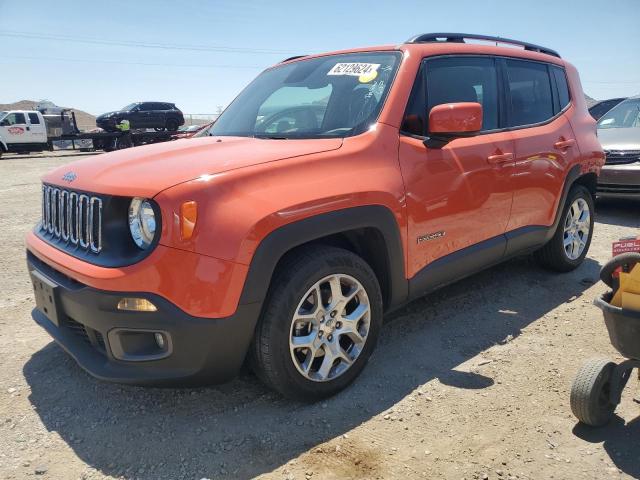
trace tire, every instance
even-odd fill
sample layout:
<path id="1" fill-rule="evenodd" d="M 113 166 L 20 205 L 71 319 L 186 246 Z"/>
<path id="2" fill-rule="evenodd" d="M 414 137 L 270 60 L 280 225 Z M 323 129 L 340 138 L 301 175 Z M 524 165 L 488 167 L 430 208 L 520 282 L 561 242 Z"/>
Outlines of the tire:
<path id="1" fill-rule="evenodd" d="M 619 267 L 623 267 L 623 271 L 630 271 L 636 263 L 640 263 L 640 253 L 630 252 L 623 253 L 616 256 L 607 262 L 602 268 L 600 272 L 600 279 L 609 287 L 613 288 L 615 281 L 613 277 L 614 271 Z"/>
<path id="2" fill-rule="evenodd" d="M 587 188 L 581 185 L 573 185 L 570 190 L 563 208 L 559 222 L 554 235 L 548 243 L 533 254 L 540 265 L 547 269 L 559 272 L 568 272 L 574 270 L 582 263 L 588 252 L 593 235 L 594 217 L 594 206 L 593 197 Z M 573 217 L 579 213 L 576 209 L 583 207 L 588 208 L 588 219 L 584 218 L 576 224 L 573 223 Z M 573 241 L 568 247 L 570 251 L 565 250 L 565 233 L 568 238 L 577 238 L 575 248 Z M 584 242 L 579 253 L 575 250 L 581 242 Z M 588 233 L 583 233 L 588 224 Z M 569 221 L 569 231 L 565 230 Z"/>
<path id="3" fill-rule="evenodd" d="M 166 121 L 166 129 L 169 131 L 173 132 L 177 131 L 179 127 L 178 122 L 174 119 L 170 119 Z"/>
<path id="4" fill-rule="evenodd" d="M 589 359 L 579 370 L 574 380 L 571 391 L 570 402 L 572 412 L 581 423 L 595 427 L 603 426 L 609 422 L 612 417 L 616 407 L 610 400 L 610 392 L 611 382 L 616 364 L 607 359 Z"/>
<path id="5" fill-rule="evenodd" d="M 382 323 L 383 311 L 381 291 L 375 274 L 362 258 L 344 249 L 324 246 L 312 246 L 299 249 L 286 256 L 275 273 L 251 347 L 249 358 L 253 370 L 262 381 L 288 398 L 305 401 L 316 401 L 333 395 L 347 387 L 361 372 L 375 348 Z M 329 283 L 341 286 L 336 300 L 355 296 L 342 307 L 333 308 L 335 301 Z M 296 321 L 295 315 L 315 315 L 315 320 Z M 310 338 L 309 347 L 295 347 L 294 342 Z M 362 312 L 366 311 L 361 320 L 353 322 Z"/>

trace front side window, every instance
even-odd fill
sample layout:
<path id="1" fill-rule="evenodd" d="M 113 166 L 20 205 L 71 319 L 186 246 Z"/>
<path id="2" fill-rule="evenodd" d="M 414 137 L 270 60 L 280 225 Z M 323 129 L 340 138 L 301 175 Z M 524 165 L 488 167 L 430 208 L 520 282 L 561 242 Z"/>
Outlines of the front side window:
<path id="1" fill-rule="evenodd" d="M 546 64 L 521 60 L 508 59 L 506 64 L 511 102 L 510 108 L 509 125 L 515 127 L 535 124 L 550 120 L 554 115 L 554 105 L 549 74 Z"/>
<path id="2" fill-rule="evenodd" d="M 401 52 L 373 52 L 367 53 L 332 55 L 298 61 L 274 67 L 262 73 L 228 106 L 209 131 L 210 135 L 268 138 L 338 138 L 356 135 L 364 131 L 375 122 L 382 108 L 401 59 Z"/>
<path id="3" fill-rule="evenodd" d="M 430 112 L 434 106 L 447 103 L 468 102 L 480 103 L 483 108 L 482 131 L 498 129 L 498 100 L 497 73 L 494 58 L 466 57 L 450 57 L 427 60 L 425 64 L 426 80 L 426 97 L 427 105 L 426 112 Z"/>
<path id="4" fill-rule="evenodd" d="M 25 115 L 22 113 L 12 113 L 8 115 L 2 120 L 2 126 L 21 125 L 26 123 Z"/>
<path id="5" fill-rule="evenodd" d="M 616 128 L 627 128 L 640 127 L 640 98 L 631 98 L 620 103 L 601 117 L 597 124 L 597 128 L 601 129 Z"/>

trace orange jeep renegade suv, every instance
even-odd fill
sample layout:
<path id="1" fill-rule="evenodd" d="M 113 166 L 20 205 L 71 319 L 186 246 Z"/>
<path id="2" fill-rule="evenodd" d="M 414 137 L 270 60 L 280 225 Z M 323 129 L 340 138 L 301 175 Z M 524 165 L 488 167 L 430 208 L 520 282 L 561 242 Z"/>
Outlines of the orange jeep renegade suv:
<path id="1" fill-rule="evenodd" d="M 326 397 L 346 387 L 362 371 L 376 344 L 385 312 L 446 284 L 517 255 L 532 251 L 544 266 L 562 272 L 578 267 L 587 253 L 593 232 L 593 197 L 604 156 L 596 135 L 595 120 L 588 114 L 577 71 L 552 50 L 523 42 L 467 34 L 424 34 L 402 44 L 290 58 L 264 72 L 239 94 L 204 137 L 125 150 L 77 161 L 43 177 L 42 222 L 27 236 L 28 266 L 37 297 L 33 317 L 86 371 L 101 379 L 134 384 L 163 385 L 226 381 L 236 374 L 246 358 L 260 379 L 289 397 L 307 399 Z"/>

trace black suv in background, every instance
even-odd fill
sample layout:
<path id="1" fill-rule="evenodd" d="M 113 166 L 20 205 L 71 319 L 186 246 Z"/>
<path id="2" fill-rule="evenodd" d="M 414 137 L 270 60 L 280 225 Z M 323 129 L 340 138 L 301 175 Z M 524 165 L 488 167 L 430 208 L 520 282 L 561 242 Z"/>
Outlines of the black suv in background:
<path id="1" fill-rule="evenodd" d="M 143 129 L 152 128 L 158 131 L 164 130 L 175 131 L 185 123 L 182 112 L 173 103 L 157 102 L 137 102 L 128 105 L 120 110 L 106 113 L 101 115 L 96 118 L 96 122 L 97 126 L 107 131 L 115 131 L 118 123 L 124 119 L 129 120 L 131 129 Z"/>

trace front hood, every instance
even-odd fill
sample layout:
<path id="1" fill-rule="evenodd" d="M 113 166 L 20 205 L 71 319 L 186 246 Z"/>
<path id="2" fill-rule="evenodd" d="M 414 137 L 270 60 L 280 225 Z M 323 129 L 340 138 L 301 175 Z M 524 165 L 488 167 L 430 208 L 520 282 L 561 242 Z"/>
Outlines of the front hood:
<path id="1" fill-rule="evenodd" d="M 58 168 L 43 177 L 43 181 L 51 184 L 64 185 L 76 190 L 114 195 L 152 197 L 164 189 L 205 175 L 209 175 L 268 162 L 339 149 L 342 144 L 342 139 L 273 140 L 241 137 L 204 137 L 169 142 L 127 149 L 84 158 Z M 74 179 L 69 185 L 63 180 L 63 176 Z"/>
<path id="2" fill-rule="evenodd" d="M 640 150 L 640 127 L 632 127 L 630 128 L 616 128 L 598 129 L 598 138 L 604 150 Z"/>
<path id="3" fill-rule="evenodd" d="M 96 120 L 99 120 L 107 118 L 112 116 L 119 115 L 126 113 L 128 113 L 129 112 L 119 111 L 114 111 L 110 112 L 107 112 L 96 117 Z"/>

